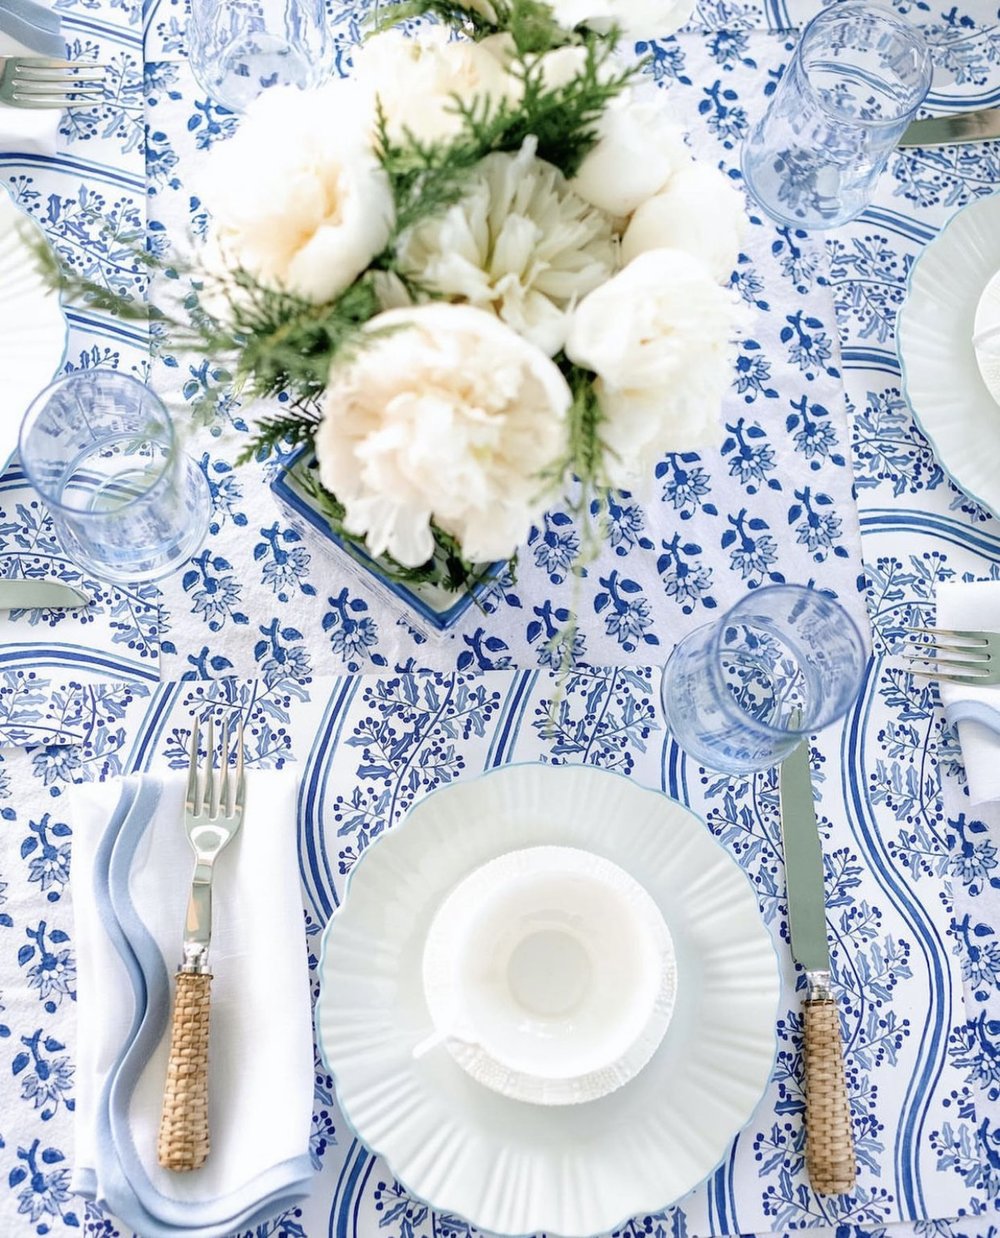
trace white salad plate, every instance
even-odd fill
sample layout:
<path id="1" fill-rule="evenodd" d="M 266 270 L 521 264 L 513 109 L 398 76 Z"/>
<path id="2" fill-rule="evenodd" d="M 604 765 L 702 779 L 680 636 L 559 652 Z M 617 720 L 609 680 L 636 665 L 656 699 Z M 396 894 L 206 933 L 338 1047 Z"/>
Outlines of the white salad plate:
<path id="1" fill-rule="evenodd" d="M 26 236 L 33 232 L 43 238 L 41 228 L 17 207 L 4 187 L 0 184 L 0 468 L 4 467 L 16 450 L 22 417 L 34 397 L 53 379 L 65 359 L 68 328 L 58 295 L 47 287 L 38 269 Z"/>
<path id="2" fill-rule="evenodd" d="M 324 932 L 316 1019 L 320 1050 L 335 1083 L 342 1114 L 361 1140 L 382 1156 L 406 1189 L 430 1205 L 494 1233 L 581 1236 L 611 1229 L 632 1215 L 658 1211 L 700 1184 L 722 1160 L 732 1140 L 753 1115 L 773 1069 L 780 988 L 777 957 L 748 878 L 697 817 L 675 801 L 615 774 L 590 766 L 512 765 L 434 792 L 368 848 L 350 873 L 346 895 Z M 430 927 L 448 896 L 474 871 L 509 852 L 538 847 L 573 847 L 605 858 L 641 885 L 658 909 L 671 937 L 676 965 L 676 994 L 668 1026 L 646 1065 L 622 1087 L 585 1104 L 539 1105 L 508 1097 L 475 1081 L 442 1045 L 414 1054 L 436 1032 L 424 993 L 422 961 Z"/>
<path id="3" fill-rule="evenodd" d="M 990 394 L 977 361 L 973 342 L 977 306 L 989 281 L 1000 268 L 1000 193 L 976 199 L 959 211 L 926 247 L 911 269 L 907 295 L 897 319 L 897 348 L 902 370 L 904 393 L 916 420 L 941 465 L 958 487 L 995 515 L 1000 515 L 1000 407 Z"/>

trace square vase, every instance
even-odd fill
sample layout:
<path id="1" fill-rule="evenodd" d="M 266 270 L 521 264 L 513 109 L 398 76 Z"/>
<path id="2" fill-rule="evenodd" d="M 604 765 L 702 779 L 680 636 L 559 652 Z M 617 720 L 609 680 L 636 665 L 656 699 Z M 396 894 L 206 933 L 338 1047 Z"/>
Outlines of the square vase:
<path id="1" fill-rule="evenodd" d="M 387 572 L 387 565 L 369 554 L 363 544 L 347 538 L 334 530 L 315 496 L 317 463 L 311 446 L 305 446 L 294 454 L 271 482 L 271 490 L 290 523 L 312 544 L 318 542 L 340 567 L 350 567 L 366 586 L 376 591 L 410 623 L 433 633 L 443 634 L 456 625 L 466 611 L 488 591 L 507 565 L 506 560 L 483 565 L 479 580 L 470 588 L 455 592 L 432 583 L 409 584 L 393 579 Z"/>

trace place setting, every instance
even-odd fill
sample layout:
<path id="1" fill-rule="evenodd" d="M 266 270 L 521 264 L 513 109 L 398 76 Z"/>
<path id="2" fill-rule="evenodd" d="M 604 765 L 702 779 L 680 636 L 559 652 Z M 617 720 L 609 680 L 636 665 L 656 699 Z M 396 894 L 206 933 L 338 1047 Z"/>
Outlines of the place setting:
<path id="1" fill-rule="evenodd" d="M 858 0 L 741 15 L 678 3 L 382 3 L 331 10 L 317 0 L 62 5 L 0 0 L 0 819 L 0 1068 L 11 1079 L 2 1144 L 1 1232 L 254 1238 L 653 1234 L 701 1238 L 798 1231 L 988 1238 L 998 1199 L 996 1062 L 1000 1004 L 994 750 L 1000 727 L 1000 543 L 991 448 L 1000 393 L 1000 200 L 991 171 L 999 139 L 989 29 L 969 6 L 961 47 L 930 15 Z"/>

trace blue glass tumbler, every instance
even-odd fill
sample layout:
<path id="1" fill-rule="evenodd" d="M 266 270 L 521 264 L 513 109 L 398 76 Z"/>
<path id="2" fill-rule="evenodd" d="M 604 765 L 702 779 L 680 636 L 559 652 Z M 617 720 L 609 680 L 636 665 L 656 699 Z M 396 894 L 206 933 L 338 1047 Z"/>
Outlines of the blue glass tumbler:
<path id="1" fill-rule="evenodd" d="M 41 392 L 28 409 L 20 430 L 19 454 L 25 474 L 50 510 L 57 539 L 68 557 L 100 580 L 122 583 L 154 580 L 173 572 L 189 558 L 206 536 L 212 501 L 203 470 L 182 451 L 169 413 L 154 393 L 134 378 L 112 370 L 94 369 L 69 373 Z"/>
<path id="2" fill-rule="evenodd" d="M 853 0 L 843 0 L 824 9 L 807 24 L 765 114 L 744 141 L 741 158 L 746 187 L 767 213 L 780 222 L 807 229 L 833 228 L 857 216 L 872 199 L 889 156 L 930 88 L 933 67 L 925 40 L 917 27 L 888 8 Z"/>
<path id="3" fill-rule="evenodd" d="M 752 591 L 717 622 L 695 629 L 676 646 L 664 670 L 660 695 L 669 727 L 681 748 L 707 768 L 739 775 L 762 770 L 786 757 L 805 736 L 844 716 L 859 693 L 866 662 L 866 646 L 857 626 L 843 607 L 822 593 L 796 585 L 776 585 Z"/>
<path id="4" fill-rule="evenodd" d="M 291 85 L 303 89 L 317 86 L 332 74 L 334 63 L 333 36 L 323 0 L 191 0 L 191 14 L 187 29 L 187 47 L 189 62 L 200 87 L 216 102 L 233 111 L 242 112 L 263 90 L 276 85 Z"/>

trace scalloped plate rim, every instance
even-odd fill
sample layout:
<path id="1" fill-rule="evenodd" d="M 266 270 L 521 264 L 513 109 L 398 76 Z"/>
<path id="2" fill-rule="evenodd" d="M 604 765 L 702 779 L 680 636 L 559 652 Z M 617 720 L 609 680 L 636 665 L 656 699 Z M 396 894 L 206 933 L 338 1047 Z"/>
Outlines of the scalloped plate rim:
<path id="1" fill-rule="evenodd" d="M 967 212 L 995 210 L 1000 222 L 1000 189 L 990 194 L 982 195 L 965 204 L 945 223 L 935 237 L 926 244 L 911 266 L 907 277 L 905 298 L 897 316 L 896 329 L 896 350 L 900 368 L 902 394 L 918 428 L 927 440 L 935 459 L 946 476 L 958 490 L 995 517 L 1000 518 L 1000 484 L 997 488 L 996 501 L 989 501 L 961 480 L 960 471 L 956 472 L 941 450 L 939 435 L 928 425 L 913 398 L 913 366 L 906 362 L 908 325 L 912 317 L 912 301 L 915 281 L 928 254 L 943 242 L 947 246 L 956 235 L 951 231 L 965 216 Z M 986 399 L 1000 418 L 1000 408 L 992 398 L 981 377 L 970 337 L 968 364 L 979 381 Z M 992 203 L 988 209 L 984 203 Z"/>
<path id="2" fill-rule="evenodd" d="M 453 782 L 433 789 L 412 807 L 396 826 L 384 832 L 365 849 L 346 877 L 343 897 L 324 927 L 317 970 L 319 981 L 314 1017 L 317 1045 L 323 1065 L 332 1079 L 334 1095 L 340 1115 L 354 1138 L 371 1153 L 381 1158 L 395 1178 L 415 1200 L 433 1211 L 442 1212 L 485 1234 L 483 1224 L 442 1202 L 436 1202 L 411 1187 L 397 1171 L 391 1157 L 367 1143 L 344 1104 L 340 1081 L 328 1059 L 323 1039 L 321 1020 L 326 982 L 326 954 L 332 926 L 348 902 L 353 879 L 360 866 L 378 845 L 408 826 L 413 812 L 432 799 L 458 785 Z M 634 1216 L 661 1211 L 706 1183 L 717 1170 L 733 1142 L 749 1123 L 773 1076 L 779 1050 L 777 1023 L 782 1007 L 781 957 L 776 943 L 760 917 L 760 928 L 769 945 L 774 969 L 774 1009 L 770 1018 L 772 1051 L 760 1093 L 744 1121 L 732 1130 L 720 1155 L 700 1179 L 671 1199 L 636 1200 L 626 1212 L 610 1224 L 603 1220 L 587 1234 L 571 1234 L 548 1227 L 545 1232 L 552 1238 L 589 1238 L 590 1234 L 620 1230 Z M 566 763 L 561 765 L 538 761 L 515 761 L 483 770 L 472 778 L 460 780 L 466 785 L 518 768 L 539 767 L 560 770 L 585 770 L 620 779 L 641 792 L 665 800 L 691 817 L 703 827 L 707 841 L 721 853 L 745 883 L 755 903 L 757 896 L 750 876 L 710 830 L 705 819 L 687 805 L 658 789 L 636 781 L 629 775 L 587 764 Z"/>

